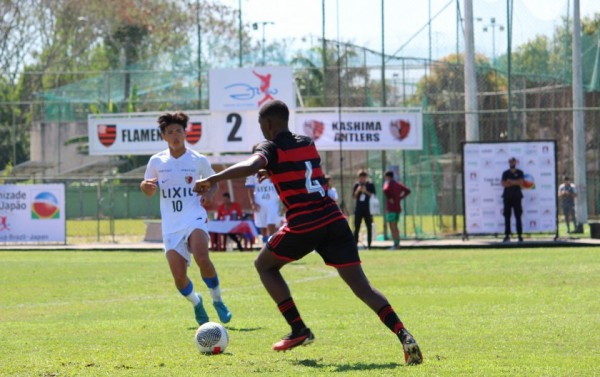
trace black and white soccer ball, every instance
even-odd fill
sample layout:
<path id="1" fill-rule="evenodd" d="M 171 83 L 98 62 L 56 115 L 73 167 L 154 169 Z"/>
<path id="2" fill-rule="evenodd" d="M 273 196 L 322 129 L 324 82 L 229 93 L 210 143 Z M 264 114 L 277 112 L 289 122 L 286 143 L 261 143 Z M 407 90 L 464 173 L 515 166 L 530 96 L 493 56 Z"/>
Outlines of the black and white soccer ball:
<path id="1" fill-rule="evenodd" d="M 210 354 L 218 354 L 224 352 L 224 351 L 228 344 L 229 339 L 227 331 L 221 324 L 214 322 L 207 322 L 200 326 L 196 332 L 195 337 L 195 342 L 200 352 Z"/>

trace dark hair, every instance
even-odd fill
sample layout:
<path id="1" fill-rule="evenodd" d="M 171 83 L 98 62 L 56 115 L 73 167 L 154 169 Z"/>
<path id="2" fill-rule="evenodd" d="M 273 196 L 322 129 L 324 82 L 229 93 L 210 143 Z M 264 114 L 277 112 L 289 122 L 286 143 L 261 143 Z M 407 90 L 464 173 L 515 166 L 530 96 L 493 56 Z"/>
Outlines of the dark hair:
<path id="1" fill-rule="evenodd" d="M 226 192 L 221 196 L 225 197 L 230 198 L 230 194 L 227 192 Z"/>
<path id="2" fill-rule="evenodd" d="M 172 124 L 177 124 L 182 126 L 184 130 L 186 129 L 188 124 L 189 118 L 185 113 L 179 111 L 174 113 L 166 113 L 162 115 L 158 118 L 158 122 L 161 133 L 164 134 L 166 127 Z"/>
<path id="3" fill-rule="evenodd" d="M 385 172 L 384 176 L 388 177 L 393 178 L 394 174 L 393 171 L 389 170 Z"/>
<path id="4" fill-rule="evenodd" d="M 565 176 L 567 175 L 563 176 L 563 180 L 570 180 L 569 176 Z"/>
<path id="5" fill-rule="evenodd" d="M 324 177 L 326 181 L 331 180 L 331 175 L 327 174 L 325 175 L 324 176 Z"/>
<path id="6" fill-rule="evenodd" d="M 278 100 L 274 100 L 269 102 L 262 106 L 262 107 L 259 111 L 259 118 L 274 118 L 283 122 L 287 124 L 289 117 L 289 110 L 287 106 L 283 101 Z"/>
<path id="7" fill-rule="evenodd" d="M 364 169 L 360 169 L 357 174 L 358 177 L 364 176 L 368 176 L 368 174 Z"/>

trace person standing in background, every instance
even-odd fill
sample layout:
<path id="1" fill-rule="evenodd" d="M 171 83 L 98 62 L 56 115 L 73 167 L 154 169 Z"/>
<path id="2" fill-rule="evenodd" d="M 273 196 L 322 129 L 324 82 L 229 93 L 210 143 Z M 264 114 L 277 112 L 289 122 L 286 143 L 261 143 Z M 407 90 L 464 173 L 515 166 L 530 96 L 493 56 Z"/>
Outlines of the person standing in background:
<path id="1" fill-rule="evenodd" d="M 281 220 L 279 208 L 280 201 L 276 190 L 270 178 L 259 179 L 258 175 L 247 176 L 245 183 L 253 212 L 255 225 L 261 232 L 263 244 L 266 244 L 268 238 L 276 232 Z M 252 153 L 255 153 L 257 145 L 252 148 Z"/>
<path id="2" fill-rule="evenodd" d="M 577 190 L 575 185 L 571 184 L 569 176 L 563 176 L 563 183 L 559 187 L 558 191 L 558 195 L 560 199 L 561 205 L 567 228 L 568 233 L 571 233 L 569 220 L 572 216 L 574 227 L 575 232 L 577 228 L 577 222 L 575 212 L 575 199 L 577 196 Z"/>
<path id="3" fill-rule="evenodd" d="M 385 172 L 384 177 L 385 181 L 383 187 L 383 192 L 386 198 L 386 212 L 385 219 L 389 226 L 392 234 L 393 244 L 392 250 L 399 248 L 400 240 L 398 226 L 401 210 L 401 206 L 400 202 L 410 194 L 411 190 L 406 186 L 394 180 L 394 175 L 393 171 L 389 170 Z"/>
<path id="4" fill-rule="evenodd" d="M 376 193 L 374 184 L 368 179 L 368 173 L 364 170 L 361 169 L 357 174 L 358 180 L 355 184 L 353 190 L 353 196 L 355 199 L 354 226 L 354 235 L 355 241 L 358 245 L 359 238 L 359 234 L 361 223 L 364 219 L 367 230 L 367 248 L 370 249 L 372 241 L 372 225 L 373 219 L 370 210 L 370 197 Z"/>
<path id="5" fill-rule="evenodd" d="M 231 201 L 231 197 L 229 193 L 225 192 L 222 196 L 223 200 L 222 204 L 218 207 L 217 214 L 217 220 L 221 221 L 230 220 L 237 220 L 241 219 L 243 215 L 241 207 L 238 203 Z M 243 251 L 244 250 L 240 239 L 237 234 L 229 233 L 226 235 L 235 242 L 239 251 Z"/>
<path id="6" fill-rule="evenodd" d="M 328 174 L 326 175 L 325 176 L 325 180 L 327 192 L 328 196 L 334 201 L 337 202 L 339 198 L 336 188 L 333 186 L 332 181 L 332 177 Z"/>
<path id="7" fill-rule="evenodd" d="M 523 195 L 521 189 L 523 182 L 524 174 L 522 170 L 516 168 L 517 160 L 514 156 L 509 159 L 509 169 L 503 172 L 501 180 L 501 183 L 504 188 L 503 195 L 502 194 L 504 208 L 503 213 L 505 221 L 505 236 L 502 242 L 510 242 L 511 226 L 511 210 L 514 211 L 516 222 L 516 229 L 518 236 L 518 241 L 523 243 L 522 232 L 522 223 L 521 218 L 523 210 L 522 207 L 522 201 Z"/>

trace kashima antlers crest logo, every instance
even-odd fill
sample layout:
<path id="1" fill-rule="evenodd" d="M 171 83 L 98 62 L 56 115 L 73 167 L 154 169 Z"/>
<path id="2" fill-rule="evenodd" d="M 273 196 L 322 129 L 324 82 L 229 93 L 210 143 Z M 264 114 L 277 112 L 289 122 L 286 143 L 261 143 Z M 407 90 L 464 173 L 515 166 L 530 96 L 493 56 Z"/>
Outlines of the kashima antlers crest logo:
<path id="1" fill-rule="evenodd" d="M 193 177 L 191 176 L 185 176 L 185 182 L 188 184 L 192 183 L 193 179 Z"/>
<path id="2" fill-rule="evenodd" d="M 99 141 L 106 147 L 110 147 L 114 142 L 116 138 L 116 125 L 98 125 L 97 130 Z"/>
<path id="3" fill-rule="evenodd" d="M 325 127 L 323 122 L 315 120 L 308 120 L 304 122 L 304 131 L 306 135 L 310 137 L 314 140 L 318 140 L 323 133 Z"/>
<path id="4" fill-rule="evenodd" d="M 193 122 L 188 124 L 188 126 L 186 130 L 186 141 L 190 144 L 194 144 L 198 142 L 201 138 L 202 134 L 202 123 L 200 122 Z"/>
<path id="5" fill-rule="evenodd" d="M 410 132 L 411 125 L 410 125 L 409 121 L 397 119 L 399 120 L 394 120 L 390 122 L 390 131 L 393 136 L 398 140 L 402 141 L 403 140 L 407 137 Z"/>

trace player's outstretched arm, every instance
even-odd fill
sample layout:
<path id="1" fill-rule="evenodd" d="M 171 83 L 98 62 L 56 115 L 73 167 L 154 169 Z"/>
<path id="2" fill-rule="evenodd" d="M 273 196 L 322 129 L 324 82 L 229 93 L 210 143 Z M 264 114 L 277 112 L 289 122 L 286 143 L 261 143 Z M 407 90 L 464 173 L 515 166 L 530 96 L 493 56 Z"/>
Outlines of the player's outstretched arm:
<path id="1" fill-rule="evenodd" d="M 202 194 L 209 191 L 213 185 L 221 181 L 230 179 L 243 178 L 247 177 L 247 176 L 256 174 L 259 170 L 265 167 L 265 162 L 263 158 L 257 155 L 254 155 L 246 160 L 233 165 L 222 171 L 209 177 L 197 180 L 195 183 L 193 191 Z"/>

